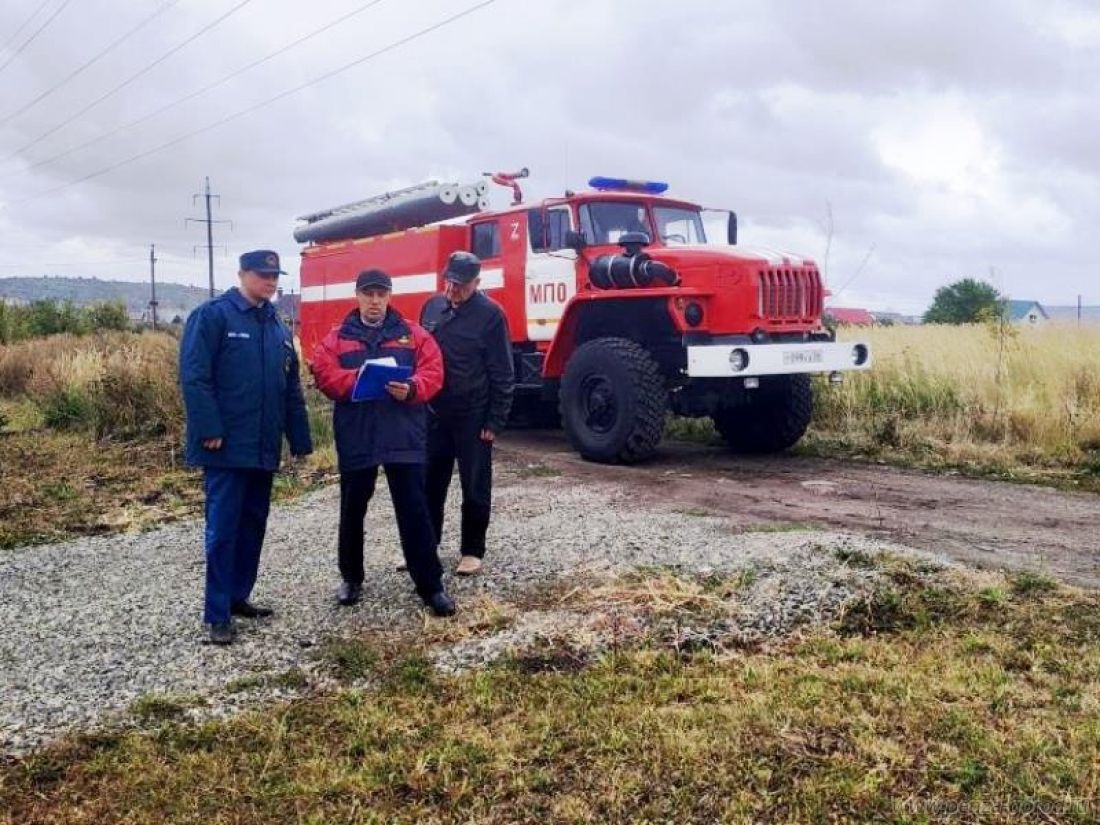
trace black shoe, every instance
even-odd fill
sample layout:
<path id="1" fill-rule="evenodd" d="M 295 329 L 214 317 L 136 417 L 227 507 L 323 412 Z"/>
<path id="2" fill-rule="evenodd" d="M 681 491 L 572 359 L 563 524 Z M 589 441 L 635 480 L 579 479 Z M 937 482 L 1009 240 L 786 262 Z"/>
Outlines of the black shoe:
<path id="1" fill-rule="evenodd" d="M 247 618 L 265 618 L 274 615 L 274 610 L 270 608 L 255 605 L 245 600 L 231 604 L 231 615 Z"/>
<path id="2" fill-rule="evenodd" d="M 337 600 L 340 605 L 345 606 L 351 606 L 356 604 L 361 600 L 362 594 L 362 585 L 351 583 L 345 581 L 340 586 L 337 593 Z"/>
<path id="3" fill-rule="evenodd" d="M 456 606 L 455 602 L 444 590 L 440 590 L 425 599 L 425 603 L 436 617 L 444 617 L 453 616 L 456 612 Z"/>
<path id="4" fill-rule="evenodd" d="M 210 625 L 209 636 L 210 643 L 217 645 L 227 645 L 232 643 L 234 639 L 234 631 L 231 623 L 227 622 L 225 623 L 214 623 Z"/>

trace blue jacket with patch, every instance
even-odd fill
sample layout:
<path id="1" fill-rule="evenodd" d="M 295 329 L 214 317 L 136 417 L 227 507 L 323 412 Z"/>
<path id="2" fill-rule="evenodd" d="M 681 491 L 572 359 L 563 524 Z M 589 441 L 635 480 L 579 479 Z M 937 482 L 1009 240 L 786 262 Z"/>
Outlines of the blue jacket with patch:
<path id="1" fill-rule="evenodd" d="M 280 463 L 284 434 L 294 455 L 303 455 L 313 452 L 299 370 L 299 362 L 291 333 L 268 302 L 253 307 L 235 287 L 199 307 L 188 318 L 180 348 L 180 378 L 186 414 L 186 461 L 195 466 L 276 470 Z M 223 438 L 221 450 L 206 450 L 201 442 L 214 438 Z"/>

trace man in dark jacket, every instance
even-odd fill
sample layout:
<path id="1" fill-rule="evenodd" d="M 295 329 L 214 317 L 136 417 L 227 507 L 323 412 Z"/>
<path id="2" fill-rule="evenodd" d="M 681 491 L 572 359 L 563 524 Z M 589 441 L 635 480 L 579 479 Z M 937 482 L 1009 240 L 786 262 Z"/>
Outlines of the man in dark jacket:
<path id="1" fill-rule="evenodd" d="M 179 371 L 187 422 L 186 461 L 204 469 L 206 574 L 204 619 L 210 626 L 210 641 L 227 645 L 233 638 L 231 615 L 252 618 L 271 615 L 272 611 L 252 604 L 249 600 L 256 578 L 269 509 L 273 474 L 279 467 L 284 434 L 296 457 L 313 452 L 300 378 L 299 363 L 291 332 L 281 321 L 270 301 L 282 272 L 276 252 L 259 249 L 240 256 L 239 285 L 202 305 L 189 316 L 181 342 Z"/>
<path id="2" fill-rule="evenodd" d="M 450 616 L 456 608 L 443 586 L 437 544 L 425 498 L 426 406 L 443 384 L 443 361 L 435 341 L 418 325 L 407 321 L 389 305 L 393 282 L 386 273 L 378 269 L 361 272 L 356 280 L 357 307 L 320 342 L 310 364 L 319 389 L 334 401 L 334 430 L 340 473 L 341 499 L 339 534 L 339 566 L 343 581 L 336 599 L 343 605 L 353 605 L 361 599 L 364 570 L 364 518 L 375 487 L 379 465 L 384 468 L 396 515 L 405 561 L 419 596 L 436 616 Z M 409 379 L 386 382 L 384 396 L 376 400 L 351 400 L 361 367 L 369 361 L 392 358 L 396 366 L 412 368 Z"/>
<path id="3" fill-rule="evenodd" d="M 429 425 L 428 499 L 437 538 L 442 539 L 445 503 L 456 459 L 458 464 L 462 493 L 460 561 L 455 573 L 471 576 L 481 569 L 491 511 L 492 447 L 496 435 L 505 427 L 511 406 L 514 382 L 510 340 L 503 309 L 479 291 L 480 261 L 474 254 L 459 251 L 451 254 L 444 272 L 445 292 L 430 299 L 421 310 L 421 322 L 440 344 L 445 366 L 445 384 L 433 405 Z"/>

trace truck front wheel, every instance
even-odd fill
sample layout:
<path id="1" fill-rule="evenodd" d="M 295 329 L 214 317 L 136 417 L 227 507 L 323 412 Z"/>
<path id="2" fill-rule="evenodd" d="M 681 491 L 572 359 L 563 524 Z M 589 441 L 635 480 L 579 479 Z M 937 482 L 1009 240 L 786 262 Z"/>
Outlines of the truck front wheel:
<path id="1" fill-rule="evenodd" d="M 645 349 L 630 339 L 609 337 L 592 340 L 579 347 L 569 360 L 561 382 L 560 405 L 562 422 L 570 443 L 585 459 L 603 463 L 634 463 L 650 457 L 655 451 L 663 435 L 667 404 L 667 390 L 657 364 Z"/>
<path id="2" fill-rule="evenodd" d="M 780 452 L 794 445 L 804 434 L 809 425 L 813 410 L 813 396 L 810 375 L 790 375 L 762 379 L 759 389 L 752 391 L 746 402 L 735 407 L 720 408 L 712 417 L 716 429 L 733 452 L 743 454 L 763 454 Z"/>

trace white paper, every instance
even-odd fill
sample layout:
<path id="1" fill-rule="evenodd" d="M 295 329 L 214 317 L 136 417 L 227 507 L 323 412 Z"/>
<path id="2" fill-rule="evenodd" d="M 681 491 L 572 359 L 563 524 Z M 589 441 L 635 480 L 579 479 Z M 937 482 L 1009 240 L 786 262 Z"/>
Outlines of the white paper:
<path id="1" fill-rule="evenodd" d="M 367 359 L 360 368 L 358 372 L 361 374 L 368 364 L 376 364 L 393 367 L 397 366 L 396 359 L 392 356 L 383 357 L 372 359 Z"/>

